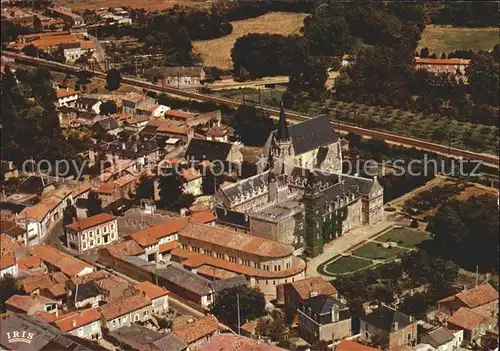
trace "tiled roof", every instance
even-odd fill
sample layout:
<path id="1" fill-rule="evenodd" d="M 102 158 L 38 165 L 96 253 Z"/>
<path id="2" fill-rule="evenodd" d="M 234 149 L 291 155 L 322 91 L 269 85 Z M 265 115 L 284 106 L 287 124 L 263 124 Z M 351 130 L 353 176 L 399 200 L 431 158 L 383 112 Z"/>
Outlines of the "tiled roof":
<path id="1" fill-rule="evenodd" d="M 0 258 L 0 269 L 4 269 L 12 266 L 15 264 L 15 260 L 13 256 L 9 254 L 7 255 L 2 255 Z"/>
<path id="2" fill-rule="evenodd" d="M 231 271 L 206 265 L 202 265 L 201 267 L 197 268 L 197 274 L 198 274 L 219 279 L 224 279 L 231 278 L 237 276 L 237 273 L 231 272 Z"/>
<path id="3" fill-rule="evenodd" d="M 31 256 L 19 259 L 18 260 L 18 265 L 19 269 L 24 270 L 28 270 L 41 267 L 41 260 L 39 257 L 35 256 Z"/>
<path id="4" fill-rule="evenodd" d="M 199 296 L 209 295 L 213 293 L 211 286 L 213 282 L 197 274 L 185 269 L 179 264 L 175 263 L 171 263 L 165 268 L 158 268 L 157 271 L 159 276 L 172 284 L 180 287 L 186 290 Z M 150 267 L 146 268 L 153 270 L 156 268 Z"/>
<path id="5" fill-rule="evenodd" d="M 97 309 L 87 309 L 67 314 L 60 318 L 56 320 L 53 324 L 63 331 L 68 332 L 75 329 L 86 325 L 93 322 L 100 320 L 100 314 Z"/>
<path id="6" fill-rule="evenodd" d="M 238 335 L 229 334 L 228 332 L 223 334 L 215 335 L 206 343 L 201 346 L 200 351 L 210 351 L 214 350 L 221 351 L 231 351 L 235 350 L 244 351 L 285 351 L 285 349 L 260 341 Z"/>
<path id="7" fill-rule="evenodd" d="M 5 234 L 13 238 L 17 238 L 17 237 L 22 235 L 25 233 L 25 229 L 21 227 L 14 222 L 1 218 L 0 223 L 0 233 Z"/>
<path id="8" fill-rule="evenodd" d="M 335 297 L 339 294 L 330 282 L 326 281 L 321 277 L 311 277 L 305 279 L 289 283 L 295 290 L 301 299 L 301 300 L 305 300 L 311 297 L 311 293 L 315 292 L 320 295 L 334 296 Z"/>
<path id="9" fill-rule="evenodd" d="M 143 282 L 134 286 L 134 288 L 140 292 L 141 292 L 145 293 L 146 297 L 152 300 L 163 296 L 168 295 L 168 291 L 165 289 L 150 282 L 146 281 Z"/>
<path id="10" fill-rule="evenodd" d="M 31 207 L 27 207 L 21 212 L 19 216 L 23 218 L 26 217 L 33 217 L 39 221 L 41 221 L 46 217 L 48 213 L 55 209 L 61 202 L 61 199 L 53 196 L 50 196 L 39 203 Z"/>
<path id="11" fill-rule="evenodd" d="M 49 288 L 56 285 L 60 284 L 64 284 L 69 278 L 61 272 L 53 272 L 55 273 L 46 274 L 42 276 L 30 277 L 25 278 L 21 281 L 21 285 L 24 291 L 29 294 L 35 290 L 40 289 Z"/>
<path id="12" fill-rule="evenodd" d="M 144 246 L 149 246 L 157 242 L 160 238 L 168 236 L 177 233 L 188 225 L 189 219 L 188 217 L 183 217 L 181 218 L 177 218 L 161 224 L 155 225 L 146 229 L 142 231 L 131 234 L 130 237 L 136 241 L 139 245 Z"/>
<path id="13" fill-rule="evenodd" d="M 144 98 L 143 95 L 137 93 L 131 92 L 129 93 L 128 93 L 124 96 L 122 96 L 122 100 L 137 103 L 141 102 Z"/>
<path id="14" fill-rule="evenodd" d="M 95 282 L 98 287 L 104 292 L 106 296 L 108 301 L 111 302 L 126 295 L 126 291 L 127 291 L 133 286 L 129 282 L 115 275 L 112 275 L 109 277 Z"/>
<path id="15" fill-rule="evenodd" d="M 16 308 L 24 312 L 29 313 L 30 309 L 37 306 L 41 304 L 52 303 L 56 303 L 56 301 L 47 298 L 42 296 L 33 296 L 17 295 L 13 295 L 4 303 L 7 305 Z"/>
<path id="16" fill-rule="evenodd" d="M 94 267 L 87 263 L 74 257 L 62 252 L 55 248 L 47 246 L 42 245 L 38 245 L 30 248 L 31 253 L 38 256 L 43 261 L 52 265 L 58 268 L 62 272 L 68 276 L 74 276 L 79 274 L 83 270 L 87 268 L 95 269 Z"/>
<path id="17" fill-rule="evenodd" d="M 188 182 L 193 180 L 201 178 L 201 173 L 194 169 L 195 168 L 190 168 L 188 169 L 182 169 L 181 173 L 182 173 L 183 178 Z"/>
<path id="18" fill-rule="evenodd" d="M 70 224 L 65 227 L 71 229 L 75 231 L 80 231 L 84 230 L 104 224 L 115 219 L 113 215 L 106 213 L 102 213 L 86 218 L 77 220 Z"/>
<path id="19" fill-rule="evenodd" d="M 108 246 L 105 249 L 112 255 L 117 257 L 130 256 L 137 256 L 142 254 L 146 251 L 141 247 L 133 240 L 129 240 L 122 242 Z"/>
<path id="20" fill-rule="evenodd" d="M 73 197 L 77 197 L 82 194 L 86 192 L 91 190 L 92 186 L 90 183 L 86 182 L 72 189 L 72 193 Z"/>
<path id="21" fill-rule="evenodd" d="M 70 89 L 57 89 L 56 94 L 58 99 L 61 98 L 67 97 L 79 94 L 74 90 Z"/>
<path id="22" fill-rule="evenodd" d="M 151 300 L 146 297 L 142 295 L 134 295 L 132 296 L 124 297 L 116 300 L 101 307 L 101 313 L 106 320 L 109 321 L 125 314 L 135 311 L 151 304 Z"/>
<path id="23" fill-rule="evenodd" d="M 170 241 L 170 242 L 162 244 L 159 245 L 159 252 L 162 253 L 169 252 L 174 249 L 178 247 L 179 244 L 178 241 Z"/>
<path id="24" fill-rule="evenodd" d="M 262 257 L 277 258 L 290 256 L 294 250 L 293 246 L 266 239 L 238 232 L 218 228 L 211 226 L 195 223 L 190 223 L 178 233 L 179 237 L 197 240 L 207 243 L 251 254 Z"/>
<path id="25" fill-rule="evenodd" d="M 187 324 L 180 328 L 172 330 L 173 334 L 183 340 L 188 345 L 200 339 L 211 335 L 218 331 L 219 327 L 219 323 L 217 319 L 212 315 L 208 315 L 188 324 Z"/>
<path id="26" fill-rule="evenodd" d="M 165 115 L 169 117 L 185 119 L 191 118 L 196 116 L 196 114 L 188 112 L 181 110 L 170 110 L 165 112 Z"/>
<path id="27" fill-rule="evenodd" d="M 217 218 L 212 211 L 203 211 L 203 212 L 199 212 L 191 214 L 191 221 L 195 223 L 202 223 L 204 224 L 209 223 L 216 220 Z"/>
<path id="28" fill-rule="evenodd" d="M 53 322 L 53 321 L 57 320 L 57 317 L 54 315 L 48 312 L 44 311 L 37 311 L 34 315 L 49 323 Z"/>
<path id="29" fill-rule="evenodd" d="M 465 59 L 455 58 L 443 59 L 423 58 L 415 58 L 415 63 L 420 64 L 426 64 L 453 65 L 457 65 L 461 64 L 464 65 L 468 65 L 470 61 L 471 60 Z"/>
<path id="30" fill-rule="evenodd" d="M 108 194 L 112 194 L 119 189 L 119 185 L 113 182 L 111 183 L 102 183 L 96 190 L 97 193 Z"/>
<path id="31" fill-rule="evenodd" d="M 454 297 L 462 301 L 468 308 L 473 308 L 495 301 L 499 300 L 499 295 L 498 291 L 489 284 L 485 283 L 474 288 L 457 293 Z"/>
<path id="32" fill-rule="evenodd" d="M 453 324 L 448 328 L 453 329 L 452 325 L 453 326 L 457 326 L 466 330 L 470 331 L 482 324 L 488 322 L 489 318 L 472 310 L 468 308 L 462 307 L 451 316 L 447 321 L 448 325 Z"/>
<path id="33" fill-rule="evenodd" d="M 103 270 L 99 270 L 85 275 L 83 276 L 75 277 L 71 278 L 71 281 L 76 285 L 84 284 L 86 283 L 93 282 L 104 279 L 110 275 L 111 274 Z"/>
<path id="34" fill-rule="evenodd" d="M 54 297 L 60 297 L 64 295 L 66 295 L 66 288 L 64 284 L 54 284 L 56 285 L 52 285 L 46 288 L 44 288 L 44 292 L 45 290 L 47 291 Z"/>
<path id="35" fill-rule="evenodd" d="M 226 127 L 224 126 L 218 126 L 216 125 L 211 128 L 210 128 L 206 134 L 207 137 L 224 137 L 227 133 L 228 132 Z"/>
<path id="36" fill-rule="evenodd" d="M 338 351 L 378 351 L 378 349 L 364 345 L 361 344 L 351 340 L 342 340 L 339 344 L 335 346 L 335 350 Z"/>
<path id="37" fill-rule="evenodd" d="M 19 248 L 24 246 L 25 245 L 16 240 L 10 237 L 5 234 L 0 234 L 0 253 L 2 256 L 5 255 L 14 255 L 15 251 Z"/>

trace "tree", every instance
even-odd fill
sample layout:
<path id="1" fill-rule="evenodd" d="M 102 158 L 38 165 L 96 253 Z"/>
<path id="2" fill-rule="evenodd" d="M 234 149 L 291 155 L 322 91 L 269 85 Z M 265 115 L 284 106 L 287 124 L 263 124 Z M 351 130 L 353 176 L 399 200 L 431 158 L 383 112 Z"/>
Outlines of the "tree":
<path id="1" fill-rule="evenodd" d="M 223 290 L 217 294 L 215 301 L 211 308 L 212 313 L 220 320 L 234 328 L 238 325 L 238 315 L 237 300 L 239 297 L 240 322 L 239 320 L 241 326 L 247 321 L 262 317 L 265 313 L 265 304 L 266 304 L 264 295 L 258 288 L 251 288 L 245 285 L 241 285 Z"/>
<path id="2" fill-rule="evenodd" d="M 325 91 L 325 85 L 327 78 L 325 63 L 321 59 L 310 57 L 302 63 L 300 65 L 291 75 L 287 90 L 294 94 L 302 92 L 308 92 L 309 94 L 317 96 L 321 93 Z"/>
<path id="3" fill-rule="evenodd" d="M 24 54 L 25 55 L 33 57 L 38 57 L 39 53 L 38 48 L 31 44 L 26 46 L 25 46 L 22 50 Z"/>
<path id="4" fill-rule="evenodd" d="M 274 127 L 273 121 L 263 112 L 252 106 L 245 105 L 241 105 L 235 113 L 232 122 L 232 126 L 242 142 L 244 144 L 248 146 L 261 146 L 264 144 Z"/>
<path id="5" fill-rule="evenodd" d="M 122 78 L 120 73 L 121 72 L 116 69 L 113 68 L 108 71 L 106 78 L 107 86 L 106 88 L 109 90 L 117 90 L 120 86 Z"/>
<path id="6" fill-rule="evenodd" d="M 39 17 L 35 15 L 33 18 L 33 27 L 35 32 L 42 32 L 43 30 L 43 26 L 42 22 Z"/>
<path id="7" fill-rule="evenodd" d="M 11 296 L 16 295 L 23 295 L 23 293 L 18 286 L 15 278 L 10 274 L 5 274 L 0 280 L 0 311 L 5 313 L 6 308 L 5 303 Z"/>
<path id="8" fill-rule="evenodd" d="M 137 184 L 135 191 L 135 198 L 138 199 L 153 199 L 154 197 L 154 180 L 151 178 L 145 177 L 141 177 L 139 184 Z"/>
<path id="9" fill-rule="evenodd" d="M 101 115 L 109 115 L 117 113 L 118 110 L 117 107 L 116 103 L 112 100 L 108 100 L 103 102 L 102 102 L 99 108 L 99 111 Z"/>
<path id="10" fill-rule="evenodd" d="M 171 174 L 173 175 L 164 176 L 160 178 L 159 185 L 159 195 L 160 197 L 159 204 L 163 207 L 167 209 L 173 209 L 178 207 L 182 202 L 183 191 L 183 187 L 185 180 L 181 175 L 177 174 Z"/>
<path id="11" fill-rule="evenodd" d="M 87 215 L 90 217 L 99 214 L 103 212 L 102 203 L 102 201 L 97 193 L 93 191 L 90 191 L 87 200 L 86 209 L 87 207 Z"/>
<path id="12" fill-rule="evenodd" d="M 67 200 L 65 209 L 63 211 L 63 225 L 65 226 L 72 223 L 77 217 L 77 211 L 76 207 L 72 204 L 70 200 Z"/>

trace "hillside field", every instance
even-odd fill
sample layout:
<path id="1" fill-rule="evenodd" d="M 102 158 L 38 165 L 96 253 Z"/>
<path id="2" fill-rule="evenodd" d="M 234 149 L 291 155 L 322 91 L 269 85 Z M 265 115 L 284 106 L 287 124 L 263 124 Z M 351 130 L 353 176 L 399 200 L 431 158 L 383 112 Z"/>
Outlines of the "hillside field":
<path id="1" fill-rule="evenodd" d="M 200 1 L 189 1 L 157 0 L 129 0 L 125 1 L 115 0 L 57 0 L 56 2 L 58 5 L 70 8 L 75 11 L 94 10 L 101 8 L 112 7 L 120 7 L 143 8 L 149 11 L 159 11 L 167 9 L 177 5 L 187 6 L 200 4 Z"/>
<path id="2" fill-rule="evenodd" d="M 449 53 L 456 50 L 467 50 L 471 49 L 475 51 L 482 50 L 492 50 L 495 45 L 500 43 L 499 35 L 500 33 L 499 28 L 494 27 L 478 28 L 466 28 L 443 26 L 427 25 L 423 32 L 421 41 L 419 43 L 418 50 L 425 47 L 429 48 L 430 52 L 436 54 L 439 58 L 442 52 Z"/>
<path id="3" fill-rule="evenodd" d="M 303 13 L 272 12 L 258 17 L 244 20 L 231 22 L 233 29 L 232 33 L 224 37 L 210 40 L 194 41 L 193 44 L 195 52 L 201 55 L 205 66 L 215 66 L 224 69 L 232 69 L 231 51 L 237 38 L 250 33 L 266 33 L 287 35 L 294 34 L 299 34 L 299 30 L 303 25 L 303 21 L 307 14 Z"/>

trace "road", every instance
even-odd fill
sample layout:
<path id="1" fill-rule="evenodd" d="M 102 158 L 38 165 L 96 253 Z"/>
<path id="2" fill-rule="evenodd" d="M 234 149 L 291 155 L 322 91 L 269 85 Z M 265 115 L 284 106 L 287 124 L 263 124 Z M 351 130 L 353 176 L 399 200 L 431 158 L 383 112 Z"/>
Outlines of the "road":
<path id="1" fill-rule="evenodd" d="M 496 155 L 480 153 L 441 145 L 433 142 L 400 136 L 395 134 L 358 127 L 338 122 L 332 122 L 336 129 L 345 132 L 353 133 L 367 137 L 385 140 L 386 141 L 410 147 L 414 147 L 422 150 L 447 155 L 454 158 L 481 161 L 486 165 L 494 168 L 499 169 L 499 157 Z M 123 76 L 122 83 L 151 91 L 166 93 L 177 96 L 203 101 L 211 101 L 220 104 L 236 108 L 244 103 L 241 101 L 177 89 L 173 87 L 163 86 L 156 85 L 142 80 Z M 3 51 L 2 56 L 24 63 L 72 74 L 77 74 L 82 70 L 78 67 L 69 65 L 9 52 Z M 286 116 L 290 122 L 298 122 L 308 120 L 312 117 L 288 110 Z M 279 115 L 279 109 L 263 105 L 253 104 L 252 105 L 273 115 Z M 104 79 L 106 78 L 106 73 L 98 71 L 87 71 L 94 76 Z"/>

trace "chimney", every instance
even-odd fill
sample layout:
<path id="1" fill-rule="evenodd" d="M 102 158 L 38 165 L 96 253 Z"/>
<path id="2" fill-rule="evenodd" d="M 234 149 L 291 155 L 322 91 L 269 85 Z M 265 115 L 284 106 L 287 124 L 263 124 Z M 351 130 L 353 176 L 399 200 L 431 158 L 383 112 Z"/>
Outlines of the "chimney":
<path id="1" fill-rule="evenodd" d="M 125 150 L 126 149 L 126 145 L 125 142 L 122 142 L 122 150 Z"/>
<path id="2" fill-rule="evenodd" d="M 75 328 L 76 328 L 76 326 L 77 324 L 75 319 L 73 319 L 72 322 L 72 327 Z"/>
<path id="3" fill-rule="evenodd" d="M 313 297 L 318 296 L 318 292 L 316 291 L 311 291 L 310 293 L 310 297 Z"/>

